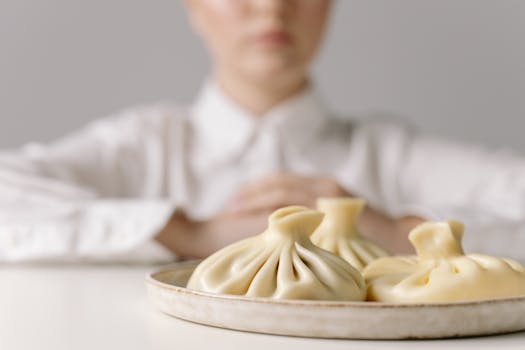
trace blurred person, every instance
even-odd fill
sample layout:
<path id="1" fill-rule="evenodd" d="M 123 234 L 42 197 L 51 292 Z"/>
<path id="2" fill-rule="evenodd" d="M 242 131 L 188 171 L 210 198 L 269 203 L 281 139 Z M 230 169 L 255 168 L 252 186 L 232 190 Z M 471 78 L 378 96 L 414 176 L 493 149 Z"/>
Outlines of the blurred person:
<path id="1" fill-rule="evenodd" d="M 17 150 L 0 152 L 0 261 L 67 261 L 88 260 L 167 261 L 177 258 L 201 258 L 232 242 L 261 232 L 266 225 L 267 215 L 278 207 L 295 204 L 313 207 L 317 198 L 323 196 L 361 196 L 369 203 L 358 224 L 364 234 L 394 253 L 410 252 L 407 236 L 409 230 L 426 219 L 455 218 L 467 222 L 466 249 L 525 259 L 525 159 L 509 153 L 489 151 L 477 146 L 445 141 L 426 136 L 395 120 L 335 116 L 323 103 L 310 77 L 310 66 L 319 49 L 333 4 L 331 0 L 186 0 L 185 5 L 192 26 L 206 44 L 213 62 L 209 77 L 192 105 L 162 104 L 133 108 L 94 122 L 80 130 L 48 144 L 30 143 Z"/>

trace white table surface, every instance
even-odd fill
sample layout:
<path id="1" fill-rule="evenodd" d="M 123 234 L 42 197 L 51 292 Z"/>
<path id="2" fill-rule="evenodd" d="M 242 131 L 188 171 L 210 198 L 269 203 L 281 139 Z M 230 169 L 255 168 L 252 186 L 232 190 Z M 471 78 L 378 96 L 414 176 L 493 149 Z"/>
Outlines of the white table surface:
<path id="1" fill-rule="evenodd" d="M 267 335 L 233 331 L 199 325 L 174 318 L 159 312 L 148 302 L 144 282 L 146 273 L 157 268 L 150 266 L 77 265 L 48 265 L 40 266 L 18 265 L 0 265 L 0 349 L 12 350 L 27 349 L 51 349 L 55 350 L 92 349 L 232 349 L 240 348 L 252 350 L 263 349 L 267 350 L 292 349 L 416 349 L 525 349 L 525 332 L 497 336 L 473 338 L 422 341 L 371 341 L 310 339 Z"/>

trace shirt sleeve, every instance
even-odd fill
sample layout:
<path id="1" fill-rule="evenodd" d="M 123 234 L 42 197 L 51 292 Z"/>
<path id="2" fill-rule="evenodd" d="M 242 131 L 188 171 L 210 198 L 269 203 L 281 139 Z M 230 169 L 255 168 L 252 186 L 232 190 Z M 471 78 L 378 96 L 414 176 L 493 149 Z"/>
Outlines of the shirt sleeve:
<path id="1" fill-rule="evenodd" d="M 400 201 L 407 208 L 414 208 L 429 219 L 443 220 L 448 219 L 456 219 L 466 223 L 466 233 L 464 237 L 464 245 L 467 252 L 477 252 L 509 257 L 525 261 L 525 194 L 525 158 L 508 150 L 490 150 L 480 146 L 443 140 L 410 131 L 406 133 L 403 150 L 403 155 L 398 174 Z"/>
<path id="2" fill-rule="evenodd" d="M 0 152 L 0 261 L 74 260 L 165 261 L 175 257 L 152 239 L 169 219 L 176 206 L 168 197 L 167 169 L 170 165 L 166 152 L 169 146 L 170 119 L 161 108 L 143 108 L 128 111 L 94 122 L 81 130 L 48 144 L 31 143 L 18 150 Z"/>

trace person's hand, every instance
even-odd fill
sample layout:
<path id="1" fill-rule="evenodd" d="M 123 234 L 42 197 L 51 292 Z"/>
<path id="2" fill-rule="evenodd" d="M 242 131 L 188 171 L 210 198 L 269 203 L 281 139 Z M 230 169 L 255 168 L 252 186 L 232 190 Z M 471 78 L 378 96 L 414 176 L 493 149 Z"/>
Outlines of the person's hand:
<path id="1" fill-rule="evenodd" d="M 267 215 L 263 214 L 256 214 L 236 215 L 225 213 L 216 216 L 208 220 L 202 221 L 194 221 L 189 219 L 182 213 L 176 212 L 155 239 L 182 259 L 195 258 L 203 258 L 224 247 L 239 240 L 261 233 L 266 228 L 267 222 Z"/>
<path id="2" fill-rule="evenodd" d="M 245 185 L 240 190 L 232 199 L 227 206 L 227 211 L 238 216 L 249 215 L 268 215 L 273 211 L 281 207 L 289 205 L 303 205 L 315 209 L 317 197 L 340 197 L 353 196 L 347 191 L 335 180 L 327 177 L 307 177 L 285 172 L 280 172 L 271 175 L 259 181 Z M 408 232 L 418 224 L 425 221 L 421 218 L 412 216 L 393 218 L 372 207 L 367 205 L 359 219 L 357 225 L 361 233 L 394 253 L 408 253 L 414 251 L 408 240 Z"/>
<path id="3" fill-rule="evenodd" d="M 279 173 L 270 176 L 258 182 L 244 186 L 229 204 L 226 211 L 208 220 L 202 221 L 192 221 L 181 213 L 175 213 L 155 239 L 182 258 L 203 258 L 224 247 L 237 241 L 263 232 L 267 226 L 268 215 L 273 211 L 283 206 L 292 205 L 304 205 L 315 209 L 317 197 L 329 197 L 352 196 L 334 180 L 327 178 L 306 177 L 285 173 Z M 361 233 L 394 253 L 407 253 L 413 251 L 407 237 L 409 230 L 424 220 L 416 217 L 393 218 L 367 205 L 358 222 L 358 227 Z"/>
<path id="4" fill-rule="evenodd" d="M 263 213 L 267 214 L 281 207 L 291 205 L 300 205 L 315 208 L 317 198 L 322 197 L 332 197 L 351 196 L 336 181 L 328 177 L 310 177 L 302 176 L 286 172 L 279 172 L 270 175 L 262 180 L 244 185 L 228 204 L 226 210 L 232 214 Z"/>

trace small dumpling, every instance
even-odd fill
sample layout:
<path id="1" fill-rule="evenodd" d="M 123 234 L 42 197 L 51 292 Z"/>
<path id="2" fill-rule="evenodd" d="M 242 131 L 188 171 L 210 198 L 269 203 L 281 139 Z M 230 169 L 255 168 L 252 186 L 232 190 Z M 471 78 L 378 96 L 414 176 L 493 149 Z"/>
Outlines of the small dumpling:
<path id="1" fill-rule="evenodd" d="M 429 222 L 421 224 L 410 232 L 409 239 L 417 251 L 417 256 L 394 257 L 381 258 L 369 264 L 363 273 L 368 285 L 367 299 L 374 301 L 411 303 L 420 302 L 443 302 L 518 296 L 525 295 L 525 270 L 524 266 L 513 260 L 478 254 L 465 255 L 462 248 L 461 243 L 464 228 L 461 223 L 454 221 L 447 222 Z"/>
<path id="2" fill-rule="evenodd" d="M 333 300 L 346 300 L 363 301 L 366 294 L 366 287 L 362 275 L 344 260 L 314 245 L 309 238 L 325 215 L 317 211 L 298 206 L 290 206 L 278 210 L 271 214 L 268 227 L 262 234 L 237 242 L 218 251 L 200 263 L 191 276 L 187 288 L 206 292 L 286 299 Z"/>
<path id="3" fill-rule="evenodd" d="M 325 214 L 325 218 L 321 224 L 311 237 L 313 243 L 324 249 L 329 251 L 339 256 L 361 271 L 368 264 L 375 259 L 389 255 L 386 251 L 379 246 L 361 236 L 356 226 L 357 220 L 365 205 L 363 200 L 356 198 L 319 198 L 317 202 L 317 209 Z"/>

